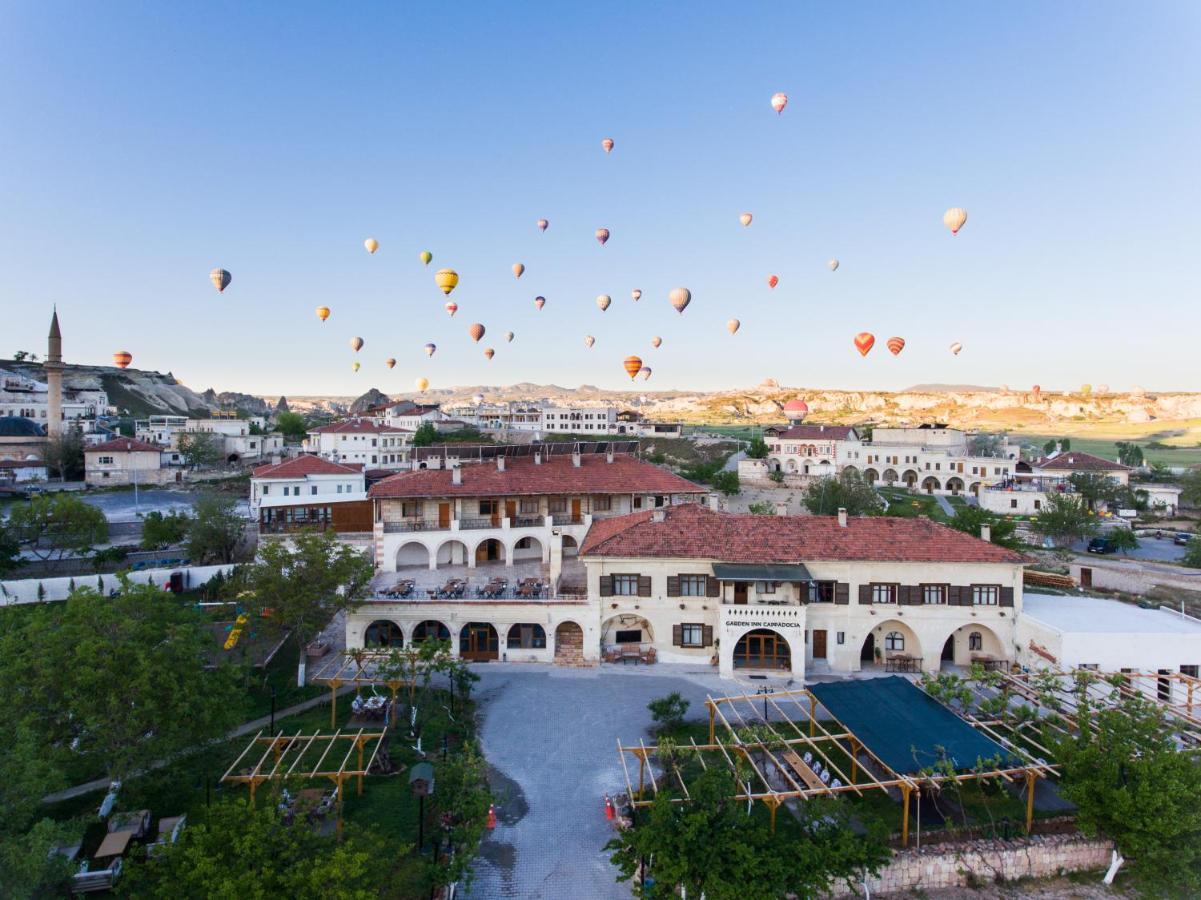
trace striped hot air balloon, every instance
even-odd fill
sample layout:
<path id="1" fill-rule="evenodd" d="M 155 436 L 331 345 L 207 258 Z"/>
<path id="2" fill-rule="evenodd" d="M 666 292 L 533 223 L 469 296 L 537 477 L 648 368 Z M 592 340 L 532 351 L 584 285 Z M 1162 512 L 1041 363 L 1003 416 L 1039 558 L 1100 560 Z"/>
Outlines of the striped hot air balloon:
<path id="1" fill-rule="evenodd" d="M 632 381 L 643 367 L 642 360 L 637 355 L 632 355 L 625 358 L 622 365 Z"/>
<path id="2" fill-rule="evenodd" d="M 119 368 L 124 369 L 128 367 L 131 363 L 133 358 L 131 354 L 127 351 L 118 351 L 112 355 L 113 364 Z"/>
<path id="3" fill-rule="evenodd" d="M 484 350 L 484 355 L 489 361 L 493 358 L 495 354 L 495 350 L 490 347 Z"/>
<path id="4" fill-rule="evenodd" d="M 545 297 L 541 296 L 537 296 L 534 300 L 534 304 L 539 311 L 545 306 L 546 302 Z"/>
<path id="5" fill-rule="evenodd" d="M 612 149 L 614 148 L 615 144 L 612 138 L 607 137 L 602 140 L 602 146 L 606 154 L 611 153 Z"/>
<path id="6" fill-rule="evenodd" d="M 899 355 L 904 348 L 906 343 L 903 338 L 894 336 L 889 338 L 886 342 L 886 345 L 889 350 L 894 356 Z"/>
<path id="7" fill-rule="evenodd" d="M 452 301 L 446 303 L 444 308 L 448 314 L 452 317 L 454 316 L 458 309 L 458 305 Z"/>

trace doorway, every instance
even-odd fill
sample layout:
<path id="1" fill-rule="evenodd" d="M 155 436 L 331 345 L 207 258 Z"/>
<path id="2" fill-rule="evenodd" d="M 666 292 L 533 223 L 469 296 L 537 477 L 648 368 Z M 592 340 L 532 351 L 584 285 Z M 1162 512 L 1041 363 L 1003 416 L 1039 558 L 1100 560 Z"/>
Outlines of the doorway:
<path id="1" fill-rule="evenodd" d="M 733 662 L 735 668 L 781 669 L 787 670 L 791 667 L 789 646 L 785 638 L 773 631 L 766 629 L 756 629 L 744 635 L 737 643 L 734 651 Z"/>
<path id="2" fill-rule="evenodd" d="M 494 660 L 499 659 L 499 643 L 497 631 L 489 623 L 468 623 L 463 628 L 460 634 L 460 657 L 473 661 Z"/>
<path id="3" fill-rule="evenodd" d="M 950 635 L 944 643 L 941 653 L 940 661 L 954 663 L 954 650 L 955 648 L 954 635 Z"/>
<path id="4" fill-rule="evenodd" d="M 744 582 L 734 582 L 734 604 L 747 604 L 748 600 L 748 583 Z"/>
<path id="5" fill-rule="evenodd" d="M 438 509 L 438 521 L 440 529 L 449 529 L 451 522 L 451 504 L 447 503 L 440 503 Z"/>
<path id="6" fill-rule="evenodd" d="M 827 630 L 823 629 L 819 629 L 812 632 L 812 655 L 814 659 L 827 659 Z"/>
<path id="7" fill-rule="evenodd" d="M 582 521 L 581 506 L 581 501 L 578 497 L 571 500 L 571 519 L 573 524 L 578 524 Z"/>
<path id="8" fill-rule="evenodd" d="M 1091 567 L 1082 567 L 1080 570 L 1080 586 L 1086 588 L 1092 587 L 1092 575 L 1093 573 Z"/>
<path id="9" fill-rule="evenodd" d="M 875 642 L 874 633 L 869 633 L 861 648 L 860 661 L 870 663 L 875 661 Z"/>

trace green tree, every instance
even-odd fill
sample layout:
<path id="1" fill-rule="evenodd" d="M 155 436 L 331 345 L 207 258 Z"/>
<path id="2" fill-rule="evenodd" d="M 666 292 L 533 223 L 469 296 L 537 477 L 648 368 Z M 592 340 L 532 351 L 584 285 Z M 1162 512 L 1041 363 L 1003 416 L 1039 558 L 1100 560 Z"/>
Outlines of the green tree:
<path id="1" fill-rule="evenodd" d="M 1048 497 L 1042 511 L 1034 518 L 1033 527 L 1036 532 L 1050 538 L 1060 544 L 1066 544 L 1094 535 L 1099 527 L 1096 518 L 1090 514 L 1083 499 L 1070 494 L 1051 493 Z"/>
<path id="2" fill-rule="evenodd" d="M 82 836 L 83 824 L 61 824 L 44 817 L 41 799 L 45 794 L 63 787 L 65 782 L 61 772 L 28 725 L 19 722 L 6 736 L 5 752 L 0 755 L 0 807 L 5 813 L 0 819 L 0 880 L 5 898 L 23 898 L 63 896 L 65 883 L 71 871 L 66 859 L 50 852 L 55 843 Z"/>
<path id="3" fill-rule="evenodd" d="M 236 500 L 232 497 L 208 491 L 195 502 L 186 537 L 186 547 L 189 558 L 195 563 L 214 561 L 222 563 L 232 562 L 235 550 L 242 536 L 245 523 L 236 510 Z"/>
<path id="4" fill-rule="evenodd" d="M 453 881 L 464 881 L 464 886 L 470 886 L 473 857 L 486 828 L 488 813 L 492 800 L 487 781 L 487 765 L 473 742 L 468 742 L 458 753 L 437 767 L 437 789 L 433 796 L 435 812 L 446 829 L 446 836 L 455 851 L 447 857 L 443 857 L 437 861 L 436 883 L 447 884 Z"/>
<path id="5" fill-rule="evenodd" d="M 1193 508 L 1201 507 L 1201 467 L 1190 468 L 1190 469 L 1181 476 L 1180 480 L 1182 504 Z"/>
<path id="6" fill-rule="evenodd" d="M 1012 549 L 1017 549 L 1021 543 L 1015 534 L 1017 524 L 1013 521 L 977 506 L 960 506 L 948 523 L 951 527 L 980 538 L 982 526 L 988 525 L 990 529 L 990 539 L 992 543 Z"/>
<path id="7" fill-rule="evenodd" d="M 1088 509 L 1093 510 L 1098 502 L 1118 503 L 1125 498 L 1123 494 L 1123 486 L 1106 476 L 1087 472 L 1077 472 L 1069 475 L 1069 481 L 1076 492 L 1086 502 Z"/>
<path id="8" fill-rule="evenodd" d="M 768 501 L 757 501 L 749 504 L 748 509 L 749 513 L 756 515 L 775 515 L 775 505 Z"/>
<path id="9" fill-rule="evenodd" d="M 142 549 L 155 550 L 175 545 L 183 541 L 187 535 L 189 527 L 189 518 L 185 513 L 176 511 L 165 514 L 156 510 L 144 515 L 141 542 Z"/>
<path id="10" fill-rule="evenodd" d="M 120 544 L 94 550 L 90 558 L 94 572 L 115 571 L 124 562 L 128 555 L 128 549 Z"/>
<path id="11" fill-rule="evenodd" d="M 661 730 L 672 731 L 682 723 L 690 705 L 689 701 L 683 698 L 679 692 L 673 692 L 662 697 L 650 701 L 647 705 L 647 709 L 651 712 L 653 721 L 658 724 Z"/>
<path id="12" fill-rule="evenodd" d="M 0 576 L 3 576 L 16 569 L 19 564 L 20 543 L 16 535 L 6 522 L 0 519 Z"/>
<path id="13" fill-rule="evenodd" d="M 72 426 L 62 431 L 59 435 L 48 438 L 45 453 L 45 461 L 50 471 L 62 481 L 78 481 L 83 479 L 85 471 L 84 442 L 82 432 L 78 426 Z"/>
<path id="14" fill-rule="evenodd" d="M 1201 536 L 1194 535 L 1187 544 L 1181 561 L 1186 566 L 1196 568 L 1201 568 Z"/>
<path id="15" fill-rule="evenodd" d="M 431 422 L 423 422 L 415 431 L 411 442 L 412 446 L 417 447 L 428 446 L 434 444 L 438 438 L 438 434 L 437 430 Z"/>
<path id="16" fill-rule="evenodd" d="M 845 508 L 850 516 L 877 515 L 883 511 L 883 504 L 880 497 L 860 473 L 852 469 L 844 469 L 837 477 L 833 476 L 817 479 L 806 487 L 802 500 L 807 509 L 815 515 L 835 515 L 840 508 Z"/>
<path id="17" fill-rule="evenodd" d="M 1105 536 L 1118 551 L 1128 551 L 1139 547 L 1139 541 L 1134 531 L 1128 527 L 1116 527 L 1109 530 Z"/>
<path id="18" fill-rule="evenodd" d="M 57 552 L 59 558 L 69 554 L 85 555 L 93 546 L 108 539 L 108 523 L 102 511 L 72 494 L 61 492 L 52 494 L 39 494 L 29 501 L 13 507 L 9 519 L 9 528 L 20 544 L 41 559 L 48 559 Z"/>
<path id="19" fill-rule="evenodd" d="M 363 553 L 338 541 L 334 533 L 305 530 L 294 535 L 291 547 L 283 541 L 268 541 L 260 546 L 257 561 L 246 570 L 246 577 L 256 609 L 271 609 L 271 621 L 289 632 L 300 650 L 298 684 L 303 684 L 305 664 L 304 649 L 329 622 L 336 612 L 357 609 L 366 595 L 373 573 L 373 566 Z"/>
<path id="20" fill-rule="evenodd" d="M 223 448 L 216 433 L 205 431 L 196 431 L 179 434 L 178 449 L 186 465 L 194 469 L 211 467 L 221 462 L 223 454 Z"/>
<path id="21" fill-rule="evenodd" d="M 740 489 L 740 482 L 738 474 L 736 471 L 723 470 L 716 473 L 711 477 L 710 482 L 711 486 L 727 495 L 733 495 L 739 493 Z"/>
<path id="22" fill-rule="evenodd" d="M 970 436 L 968 440 L 968 452 L 974 456 L 1000 456 L 1002 442 L 1004 435 L 984 432 L 979 432 Z"/>
<path id="23" fill-rule="evenodd" d="M 276 430 L 282 433 L 289 440 L 294 442 L 301 441 L 308 435 L 308 425 L 304 417 L 297 413 L 285 411 L 280 413 L 276 418 L 275 423 Z"/>
<path id="24" fill-rule="evenodd" d="M 746 456 L 750 459 L 766 459 L 769 453 L 769 447 L 761 436 L 756 436 L 750 441 L 746 450 Z"/>
<path id="25" fill-rule="evenodd" d="M 1118 451 L 1118 461 L 1124 465 L 1134 468 L 1140 467 L 1144 461 L 1144 457 L 1142 449 L 1135 443 L 1131 442 L 1116 442 L 1116 447 Z"/>
<path id="26" fill-rule="evenodd" d="M 1066 438 L 1048 440 L 1043 446 L 1044 452 L 1049 455 L 1054 452 L 1057 448 L 1062 451 L 1069 451 L 1071 446 L 1070 439 Z"/>

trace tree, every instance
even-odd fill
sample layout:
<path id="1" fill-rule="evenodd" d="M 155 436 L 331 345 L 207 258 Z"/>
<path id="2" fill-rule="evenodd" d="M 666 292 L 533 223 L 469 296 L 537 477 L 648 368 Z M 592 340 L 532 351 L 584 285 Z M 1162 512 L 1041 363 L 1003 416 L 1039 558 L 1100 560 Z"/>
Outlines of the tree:
<path id="1" fill-rule="evenodd" d="M 1044 736 L 1062 770 L 1058 792 L 1077 807 L 1076 822 L 1086 834 L 1103 833 L 1114 840 L 1120 853 L 1130 858 L 1137 876 L 1152 895 L 1197 896 L 1201 889 L 1201 756 L 1196 749 L 1179 750 L 1171 724 L 1156 705 L 1135 693 L 1111 692 L 1106 700 L 1096 701 L 1083 690 L 1076 692 L 1080 718 L 1078 734 L 1066 735 L 1048 728 Z"/>
<path id="2" fill-rule="evenodd" d="M 1194 535 L 1189 541 L 1185 547 L 1185 551 L 1181 561 L 1186 566 L 1196 568 L 1201 568 L 1201 536 Z"/>
<path id="3" fill-rule="evenodd" d="M 1116 550 L 1125 551 L 1135 549 L 1139 547 L 1139 541 L 1134 531 L 1128 527 L 1116 527 L 1109 530 L 1106 536 Z"/>
<path id="4" fill-rule="evenodd" d="M 1077 472 L 1069 475 L 1069 481 L 1073 488 L 1084 500 L 1090 510 L 1094 509 L 1098 502 L 1117 503 L 1123 498 L 1121 490 L 1124 486 L 1106 476 L 1087 472 Z"/>
<path id="5" fill-rule="evenodd" d="M 658 724 L 661 730 L 671 731 L 678 727 L 683 721 L 691 702 L 682 697 L 679 692 L 673 692 L 669 694 L 651 701 L 647 705 L 647 709 L 651 712 L 653 721 Z"/>
<path id="6" fill-rule="evenodd" d="M 459 752 L 438 766 L 437 789 L 433 795 L 434 807 L 453 852 L 437 860 L 437 883 L 444 884 L 463 880 L 465 888 L 470 885 L 475 851 L 484 833 L 492 800 L 487 781 L 487 765 L 475 744 L 468 741 Z"/>
<path id="7" fill-rule="evenodd" d="M 1201 467 L 1190 469 L 1181 476 L 1180 483 L 1182 491 L 1181 496 L 1182 504 L 1195 508 L 1201 506 Z"/>
<path id="8" fill-rule="evenodd" d="M 45 461 L 49 469 L 62 481 L 77 481 L 83 479 L 85 470 L 84 447 L 83 435 L 78 426 L 71 426 L 55 436 L 48 438 L 45 453 Z"/>
<path id="9" fill-rule="evenodd" d="M 179 544 L 187 535 L 189 527 L 189 517 L 183 512 L 173 511 L 165 515 L 160 511 L 155 510 L 145 515 L 143 522 L 141 545 L 144 550 L 155 550 Z"/>
<path id="10" fill-rule="evenodd" d="M 1043 446 L 1044 452 L 1049 455 L 1058 449 L 1061 451 L 1069 451 L 1071 446 L 1070 439 L 1066 438 L 1048 440 Z"/>
<path id="11" fill-rule="evenodd" d="M 968 440 L 968 451 L 971 456 L 999 456 L 1001 452 L 1002 440 L 1005 435 L 983 432 L 979 432 L 970 436 Z"/>
<path id="12" fill-rule="evenodd" d="M 775 515 L 775 506 L 770 501 L 759 501 L 748 504 L 748 513 L 755 515 Z"/>
<path id="13" fill-rule="evenodd" d="M 755 436 L 749 443 L 745 453 L 748 459 L 763 459 L 767 458 L 769 451 L 768 445 L 761 436 Z"/>
<path id="14" fill-rule="evenodd" d="M 93 551 L 91 558 L 93 570 L 98 573 L 115 570 L 124 562 L 128 555 L 128 549 L 120 545 L 114 545 Z"/>
<path id="15" fill-rule="evenodd" d="M 1144 459 L 1143 451 L 1138 445 L 1132 442 L 1116 442 L 1116 447 L 1118 451 L 1118 461 L 1124 465 L 1134 468 L 1142 466 Z"/>
<path id="16" fill-rule="evenodd" d="M 1035 531 L 1061 544 L 1066 544 L 1094 535 L 1098 529 L 1098 523 L 1085 506 L 1085 501 L 1069 494 L 1052 493 L 1048 496 L 1043 509 L 1034 519 L 1033 526 Z"/>
<path id="17" fill-rule="evenodd" d="M 5 521 L 0 520 L 0 577 L 18 568 L 19 560 L 20 544 L 16 535 Z"/>
<path id="18" fill-rule="evenodd" d="M 63 786 L 65 781 L 60 769 L 52 763 L 51 756 L 40 747 L 37 735 L 25 723 L 18 723 L 6 738 L 5 752 L 0 755 L 0 807 L 5 813 L 0 819 L 0 881 L 6 898 L 25 898 L 59 896 L 65 893 L 62 889 L 70 873 L 67 860 L 51 852 L 53 845 L 68 836 L 68 829 L 42 816 L 42 796 Z M 81 834 L 83 829 L 81 824 L 76 830 Z"/>
<path id="19" fill-rule="evenodd" d="M 817 479 L 806 488 L 802 500 L 807 509 L 815 515 L 833 515 L 841 508 L 845 508 L 850 516 L 876 515 L 882 512 L 883 504 L 880 497 L 860 473 L 853 469 L 844 469 L 837 477 L 831 476 Z"/>
<path id="20" fill-rule="evenodd" d="M 234 498 L 208 491 L 196 501 L 189 523 L 186 541 L 187 554 L 195 564 L 214 560 L 221 563 L 232 563 L 235 550 L 241 538 L 245 523 L 236 510 L 236 502 Z"/>
<path id="21" fill-rule="evenodd" d="M 199 469 L 216 465 L 222 460 L 223 448 L 218 442 L 218 438 L 215 433 L 206 431 L 187 431 L 179 435 L 178 449 L 186 465 L 194 469 Z"/>
<path id="22" fill-rule="evenodd" d="M 283 541 L 270 541 L 260 546 L 257 560 L 245 573 L 256 609 L 270 609 L 270 620 L 289 632 L 300 649 L 298 684 L 304 684 L 304 650 L 337 612 L 357 609 L 366 595 L 374 571 L 371 562 L 359 551 L 339 542 L 333 533 L 304 530 L 294 535 L 294 550 Z"/>
<path id="23" fill-rule="evenodd" d="M 308 425 L 304 417 L 297 413 L 283 410 L 276 418 L 275 425 L 276 430 L 284 434 L 285 438 L 294 442 L 303 440 L 307 436 Z"/>
<path id="24" fill-rule="evenodd" d="M 722 470 L 714 474 L 711 478 L 710 482 L 711 486 L 725 494 L 732 495 L 739 493 L 740 489 L 740 481 L 737 471 Z"/>
<path id="25" fill-rule="evenodd" d="M 428 446 L 434 444 L 438 438 L 438 434 L 437 430 L 431 422 L 423 422 L 415 431 L 411 442 L 412 446 L 417 447 Z"/>
<path id="26" fill-rule="evenodd" d="M 9 529 L 19 542 L 41 560 L 48 559 L 57 552 L 59 559 L 68 554 L 84 555 L 95 545 L 108 540 L 108 522 L 102 511 L 72 494 L 61 492 L 52 494 L 40 494 L 25 503 L 14 506 L 9 516 Z"/>
<path id="27" fill-rule="evenodd" d="M 1015 536 L 1016 522 L 976 506 L 960 506 L 948 523 L 951 527 L 980 538 L 982 526 L 988 525 L 990 530 L 990 541 L 995 544 L 1016 550 L 1022 542 Z"/>

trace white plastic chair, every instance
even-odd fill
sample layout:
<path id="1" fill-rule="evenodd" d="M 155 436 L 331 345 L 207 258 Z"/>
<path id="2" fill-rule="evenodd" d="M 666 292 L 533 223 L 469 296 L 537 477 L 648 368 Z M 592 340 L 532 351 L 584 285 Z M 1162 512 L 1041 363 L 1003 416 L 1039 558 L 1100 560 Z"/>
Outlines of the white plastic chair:
<path id="1" fill-rule="evenodd" d="M 834 789 L 838 789 L 842 786 L 842 782 L 836 778 L 830 782 L 829 786 Z"/>
<path id="2" fill-rule="evenodd" d="M 807 765 L 811 763 L 813 759 L 812 752 L 806 751 L 803 756 L 803 760 Z"/>
<path id="3" fill-rule="evenodd" d="M 820 777 L 823 784 L 829 784 L 831 776 L 828 769 L 821 772 Z"/>

